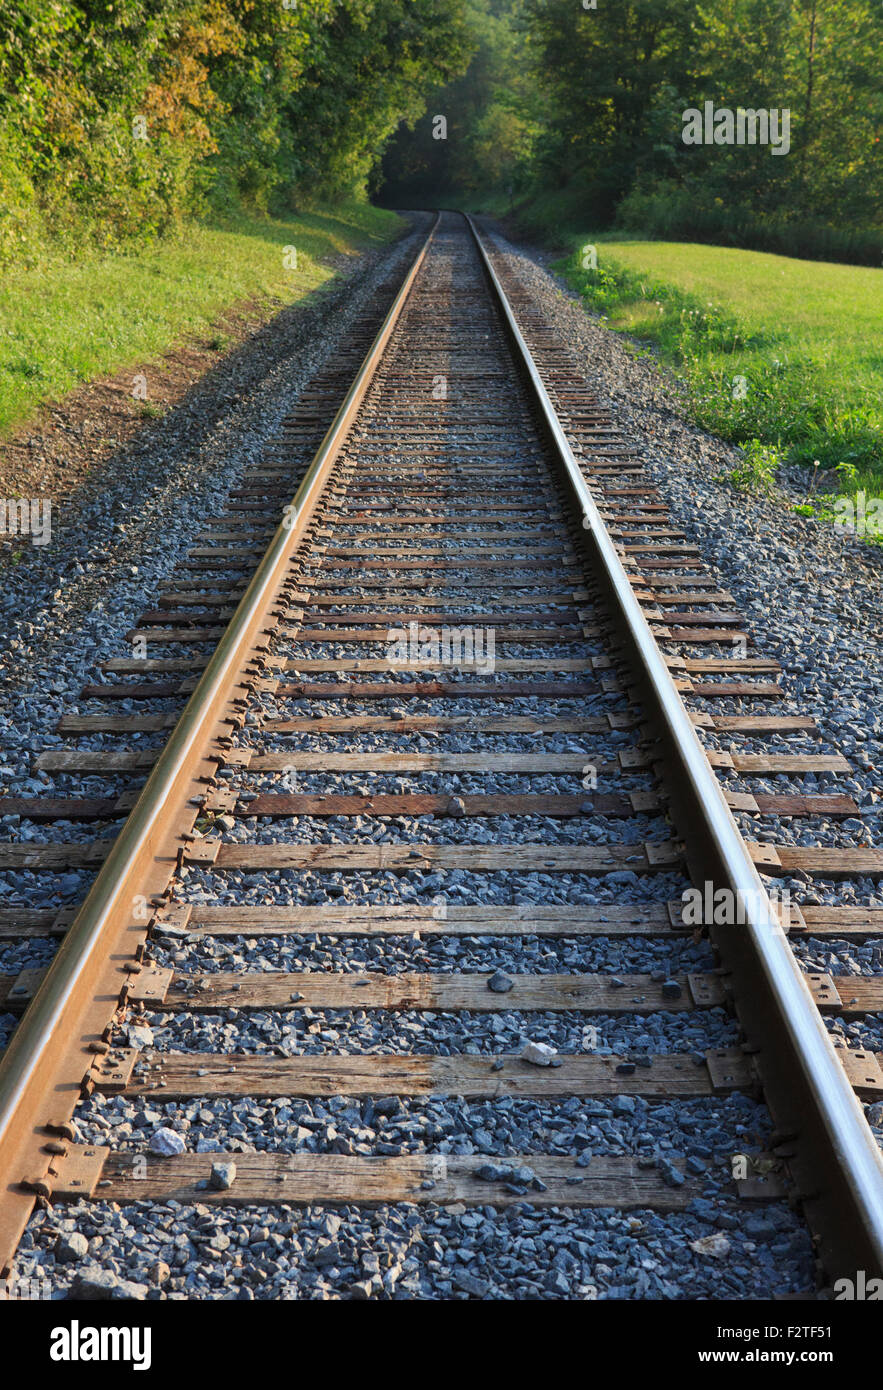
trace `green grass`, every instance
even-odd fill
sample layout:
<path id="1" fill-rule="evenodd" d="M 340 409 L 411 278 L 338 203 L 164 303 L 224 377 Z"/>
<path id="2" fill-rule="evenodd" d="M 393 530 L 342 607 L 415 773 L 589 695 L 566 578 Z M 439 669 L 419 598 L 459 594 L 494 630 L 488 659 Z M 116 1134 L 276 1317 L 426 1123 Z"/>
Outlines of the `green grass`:
<path id="1" fill-rule="evenodd" d="M 821 463 L 822 490 L 832 485 L 835 469 L 837 486 L 852 494 L 862 487 L 879 492 L 883 483 L 883 269 L 794 259 L 760 252 L 705 245 L 585 235 L 558 267 L 611 327 L 653 345 L 660 360 L 674 367 L 684 384 L 688 406 L 696 421 L 717 435 L 745 447 L 745 467 L 729 480 L 736 486 L 767 488 L 775 462 Z M 597 269 L 584 270 L 580 262 L 580 246 L 591 243 L 597 248 Z"/>
<path id="2" fill-rule="evenodd" d="M 327 259 L 392 240 L 401 224 L 395 214 L 355 201 L 279 219 L 239 213 L 221 225 L 193 225 L 179 236 L 134 254 L 84 258 L 72 264 L 46 248 L 32 268 L 6 270 L 0 278 L 0 433 L 22 424 L 43 402 L 61 398 L 81 383 L 128 366 L 134 369 L 188 335 L 203 331 L 227 308 L 247 300 L 296 302 L 321 289 L 335 274 Z M 297 270 L 284 269 L 283 248 L 296 247 Z M 226 345 L 224 335 L 214 335 L 210 346 L 221 352 Z"/>

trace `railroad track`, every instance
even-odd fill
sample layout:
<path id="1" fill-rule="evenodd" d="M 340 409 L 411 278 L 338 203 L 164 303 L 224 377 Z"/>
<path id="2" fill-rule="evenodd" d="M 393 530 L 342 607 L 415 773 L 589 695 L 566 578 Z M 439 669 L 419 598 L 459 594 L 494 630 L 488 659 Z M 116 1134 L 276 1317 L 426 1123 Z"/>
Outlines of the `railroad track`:
<path id="1" fill-rule="evenodd" d="M 883 1090 L 877 1056 L 833 1047 L 822 1013 L 851 1018 L 883 1010 L 883 979 L 813 975 L 800 969 L 787 935 L 878 938 L 883 908 L 791 905 L 787 921 L 766 891 L 778 878 L 865 879 L 883 875 L 883 853 L 866 845 L 776 844 L 766 818 L 851 817 L 851 796 L 802 790 L 804 776 L 849 772 L 841 756 L 813 752 L 814 721 L 774 712 L 782 693 L 777 664 L 757 653 L 734 603 L 675 524 L 612 416 L 594 401 L 578 362 L 545 322 L 500 256 L 459 215 L 443 214 L 401 286 L 385 286 L 261 463 L 253 468 L 131 634 L 131 651 L 107 663 L 59 728 L 64 741 L 35 758 L 48 794 L 0 800 L 0 810 L 41 833 L 0 842 L 0 869 L 29 876 L 19 904 L 0 911 L 3 939 L 58 938 L 53 964 L 0 977 L 0 1009 L 21 1017 L 0 1065 L 0 1265 L 7 1274 L 32 1210 L 74 1201 L 330 1207 L 404 1203 L 436 1207 L 681 1212 L 709 1197 L 737 1214 L 789 1196 L 800 1201 L 816 1240 L 820 1279 L 883 1267 L 883 1165 L 861 1106 Z M 766 1148 L 723 1165 L 646 1142 L 555 1144 L 556 1116 L 583 1117 L 597 1098 L 615 1098 L 622 1113 L 763 1093 L 776 1125 Z M 179 1130 L 177 1104 L 243 1098 L 277 1104 L 331 1097 L 362 1106 L 355 1137 L 327 1133 L 317 1152 L 308 1127 L 276 1124 L 275 1141 L 230 1152 L 153 1152 L 148 1124 L 103 1144 L 101 1114 L 119 1097 Z M 537 1129 L 516 1147 L 486 1135 L 474 1143 L 425 1117 L 438 1097 L 488 1112 L 529 1102 Z M 70 871 L 95 878 L 84 903 L 69 911 L 41 905 Z M 708 905 L 740 904 L 738 922 L 711 921 Z M 683 909 L 691 887 L 704 904 L 698 918 Z"/>

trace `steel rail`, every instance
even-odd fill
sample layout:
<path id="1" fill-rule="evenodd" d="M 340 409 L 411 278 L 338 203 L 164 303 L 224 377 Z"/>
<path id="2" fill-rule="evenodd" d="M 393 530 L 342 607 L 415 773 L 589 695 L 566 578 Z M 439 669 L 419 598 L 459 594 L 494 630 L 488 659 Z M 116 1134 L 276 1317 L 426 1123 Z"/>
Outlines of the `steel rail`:
<path id="1" fill-rule="evenodd" d="M 466 217 L 519 363 L 532 388 L 540 415 L 557 455 L 610 606 L 626 640 L 637 685 L 661 752 L 676 826 L 686 844 L 691 874 L 733 894 L 730 902 L 745 904 L 745 924 L 712 929 L 712 938 L 733 978 L 736 1007 L 750 1044 L 756 1046 L 766 1097 L 783 1141 L 794 1147 L 785 1155 L 816 1239 L 824 1278 L 853 1277 L 860 1268 L 883 1276 L 883 1158 L 764 886 L 642 610 L 614 544 L 583 475 L 502 286 L 471 217 Z"/>
<path id="2" fill-rule="evenodd" d="M 131 961 L 135 946 L 146 937 L 146 923 L 132 927 L 135 898 L 162 891 L 174 871 L 176 856 L 168 853 L 169 839 L 180 838 L 181 809 L 216 766 L 207 753 L 219 722 L 232 700 L 293 557 L 326 486 L 334 464 L 366 394 L 438 226 L 438 216 L 405 277 L 377 335 L 197 685 L 44 978 L 0 1062 L 0 1277 L 8 1270 L 35 1197 L 22 1183 L 44 1176 L 51 1165 L 46 1126 L 70 1119 L 80 1094 L 82 1076 L 95 1060 L 94 1046 L 113 1017 L 118 997 L 121 961 Z"/>

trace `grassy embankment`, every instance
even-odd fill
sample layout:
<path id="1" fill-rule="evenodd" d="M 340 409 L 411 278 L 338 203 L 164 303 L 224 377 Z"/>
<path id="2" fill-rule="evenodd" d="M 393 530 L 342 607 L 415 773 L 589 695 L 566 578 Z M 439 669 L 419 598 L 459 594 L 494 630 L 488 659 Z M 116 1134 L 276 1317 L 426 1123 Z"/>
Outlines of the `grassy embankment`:
<path id="1" fill-rule="evenodd" d="M 91 256 L 72 262 L 48 250 L 36 252 L 29 267 L 5 269 L 0 278 L 0 435 L 25 422 L 43 402 L 59 399 L 80 384 L 163 352 L 189 334 L 206 330 L 221 313 L 238 303 L 259 301 L 293 303 L 322 288 L 335 274 L 327 259 L 390 241 L 401 224 L 395 214 L 354 201 L 284 219 L 238 214 L 223 225 L 193 225 L 177 237 L 125 255 Z M 296 269 L 285 268 L 284 247 L 296 248 Z"/>
<path id="2" fill-rule="evenodd" d="M 831 518 L 836 494 L 883 496 L 883 269 L 802 260 L 727 247 L 585 235 L 571 238 L 572 250 L 558 267 L 611 328 L 652 344 L 661 360 L 674 368 L 683 382 L 691 414 L 704 428 L 743 447 L 744 464 L 727 477 L 733 486 L 768 490 L 779 462 L 819 463 L 819 486 L 798 509 Z M 584 268 L 586 246 L 596 247 L 597 269 Z"/>

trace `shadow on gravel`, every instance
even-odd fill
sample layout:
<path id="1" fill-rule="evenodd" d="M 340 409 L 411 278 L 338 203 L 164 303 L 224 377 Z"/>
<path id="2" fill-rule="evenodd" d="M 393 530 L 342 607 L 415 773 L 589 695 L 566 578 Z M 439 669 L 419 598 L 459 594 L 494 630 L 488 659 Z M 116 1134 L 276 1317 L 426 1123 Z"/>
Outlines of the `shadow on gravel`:
<path id="1" fill-rule="evenodd" d="M 379 267 L 397 265 L 406 255 L 424 219 L 418 219 L 398 242 L 367 254 L 322 292 L 280 311 L 183 389 L 162 417 L 136 424 L 134 436 L 91 467 L 83 480 L 52 508 L 52 533 L 49 545 L 32 545 L 29 535 L 0 539 L 0 621 L 11 638 L 0 660 L 0 679 L 8 678 L 16 664 L 17 634 L 36 625 L 51 643 L 56 616 L 69 628 L 73 610 L 92 615 L 111 594 L 117 573 L 125 574 L 130 589 L 148 584 L 147 594 L 191 542 L 197 526 L 220 511 L 243 470 L 256 461 L 310 379 L 358 311 L 364 288 L 374 283 Z M 54 427 L 64 431 L 67 402 L 49 409 Z M 100 413 L 107 384 L 97 383 L 84 392 L 95 393 L 95 409 Z M 10 495 L 40 497 L 39 474 L 35 469 L 34 489 Z M 108 617 L 108 623 L 117 623 L 126 598 Z M 131 578 L 144 566 L 146 571 L 137 582 Z"/>

